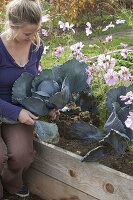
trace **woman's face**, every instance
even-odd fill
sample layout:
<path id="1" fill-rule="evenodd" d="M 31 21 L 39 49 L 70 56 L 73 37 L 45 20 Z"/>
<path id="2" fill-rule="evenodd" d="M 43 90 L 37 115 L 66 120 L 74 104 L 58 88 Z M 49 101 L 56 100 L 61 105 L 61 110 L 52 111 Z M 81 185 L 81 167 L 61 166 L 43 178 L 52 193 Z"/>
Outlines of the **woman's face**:
<path id="1" fill-rule="evenodd" d="M 35 35 L 39 30 L 40 28 L 40 24 L 38 25 L 32 24 L 28 24 L 28 23 L 26 24 L 22 27 L 21 28 L 17 28 L 17 29 L 13 27 L 11 27 L 13 31 L 13 36 L 17 42 L 21 42 L 28 41 L 34 40 L 33 39 Z"/>

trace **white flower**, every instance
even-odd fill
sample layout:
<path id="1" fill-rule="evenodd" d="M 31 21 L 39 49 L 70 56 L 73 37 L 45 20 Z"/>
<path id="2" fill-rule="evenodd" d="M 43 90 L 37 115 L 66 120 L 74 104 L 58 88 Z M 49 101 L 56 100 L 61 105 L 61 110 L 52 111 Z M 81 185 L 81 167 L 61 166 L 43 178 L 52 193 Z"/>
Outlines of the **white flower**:
<path id="1" fill-rule="evenodd" d="M 106 31 L 110 28 L 114 28 L 115 26 L 111 21 L 110 24 L 105 27 L 102 31 Z"/>
<path id="2" fill-rule="evenodd" d="M 125 22 L 126 21 L 122 19 L 118 19 L 117 21 L 116 19 L 116 24 L 124 24 Z"/>
<path id="3" fill-rule="evenodd" d="M 73 23 L 69 24 L 69 22 L 65 22 L 65 23 L 61 21 L 59 21 L 58 24 L 63 31 L 66 31 L 66 28 L 68 30 L 72 30 L 73 32 L 74 34 L 75 32 L 74 28 L 73 30 L 74 24 Z"/>
<path id="4" fill-rule="evenodd" d="M 86 28 L 86 34 L 88 37 L 91 33 L 92 35 L 92 31 L 88 28 Z"/>
<path id="5" fill-rule="evenodd" d="M 93 28 L 92 27 L 90 22 L 87 22 L 86 24 L 89 29 Z"/>
<path id="6" fill-rule="evenodd" d="M 59 20 L 58 25 L 60 26 L 60 30 L 61 28 L 64 32 L 66 29 L 66 27 L 64 22 L 60 21 Z"/>
<path id="7" fill-rule="evenodd" d="M 88 37 L 91 33 L 92 35 L 92 29 L 91 31 L 92 27 L 90 22 L 87 22 L 86 25 L 87 25 L 86 30 L 86 34 Z"/>
<path id="8" fill-rule="evenodd" d="M 42 21 L 43 23 L 49 21 L 50 19 L 50 15 L 48 14 L 42 16 Z"/>
<path id="9" fill-rule="evenodd" d="M 72 22 L 70 25 L 68 21 L 67 23 L 66 21 L 65 26 L 68 30 L 72 30 L 73 32 L 74 34 L 75 32 L 74 28 L 73 30 L 74 25 Z"/>
<path id="10" fill-rule="evenodd" d="M 46 54 L 48 49 L 49 49 L 49 46 L 44 46 L 44 49 L 43 54 L 45 55 Z"/>
<path id="11" fill-rule="evenodd" d="M 133 112 L 129 112 L 129 114 L 127 120 L 125 121 L 125 125 L 129 128 L 133 130 Z"/>

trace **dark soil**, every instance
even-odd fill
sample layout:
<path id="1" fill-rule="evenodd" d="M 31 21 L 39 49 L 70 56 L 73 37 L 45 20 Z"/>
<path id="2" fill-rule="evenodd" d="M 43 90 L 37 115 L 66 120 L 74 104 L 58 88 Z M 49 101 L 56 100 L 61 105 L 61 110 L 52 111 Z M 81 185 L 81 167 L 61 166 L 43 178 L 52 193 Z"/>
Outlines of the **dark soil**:
<path id="1" fill-rule="evenodd" d="M 91 150 L 99 146 L 99 142 L 92 142 L 85 140 L 77 139 L 73 138 L 71 134 L 69 132 L 71 125 L 75 122 L 81 120 L 90 123 L 90 122 L 96 126 L 99 124 L 99 119 L 97 116 L 93 116 L 88 112 L 81 112 L 78 108 L 74 108 L 71 113 L 67 114 L 61 113 L 59 120 L 55 122 L 58 126 L 60 135 L 60 140 L 56 146 L 58 146 L 62 148 L 72 152 L 78 155 L 83 156 Z M 128 149 L 124 155 L 117 155 L 116 152 L 111 151 L 111 155 L 101 160 L 99 163 L 127 174 L 133 176 L 133 146 Z M 31 194 L 30 195 L 29 197 L 25 198 L 21 198 L 14 195 L 12 195 L 5 193 L 4 195 L 4 199 L 7 200 L 42 200 L 41 198 L 35 195 Z M 67 199 L 62 199 L 65 200 L 69 200 Z M 78 199 L 73 199 L 76 200 Z"/>
<path id="2" fill-rule="evenodd" d="M 94 123 L 92 124 L 97 125 L 99 119 L 96 117 L 90 118 L 90 114 L 87 112 L 78 112 L 78 110 L 74 110 L 74 112 L 69 115 L 65 115 L 64 113 L 61 113 L 60 119 L 56 122 L 58 126 L 60 135 L 60 140 L 58 144 L 55 144 L 58 146 L 74 153 L 79 155 L 83 156 L 91 150 L 97 147 L 98 146 L 100 146 L 99 142 L 90 142 L 90 141 L 72 138 L 72 137 L 69 133 L 69 129 L 74 122 L 78 120 L 82 120 L 84 121 Z M 127 174 L 133 176 L 133 146 L 130 146 L 130 147 L 126 152 L 124 155 L 117 155 L 116 152 L 112 151 L 111 152 L 109 156 L 99 161 L 99 163 Z"/>

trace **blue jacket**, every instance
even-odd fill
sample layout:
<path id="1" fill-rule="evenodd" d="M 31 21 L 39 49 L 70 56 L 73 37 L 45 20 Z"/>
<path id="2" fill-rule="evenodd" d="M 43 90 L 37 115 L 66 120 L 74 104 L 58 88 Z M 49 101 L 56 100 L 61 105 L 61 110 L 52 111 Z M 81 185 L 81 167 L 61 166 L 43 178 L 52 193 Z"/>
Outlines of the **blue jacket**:
<path id="1" fill-rule="evenodd" d="M 10 119 L 17 121 L 18 117 L 19 114 L 22 109 L 22 107 L 18 105 L 14 105 L 12 102 L 12 87 L 14 83 L 19 77 L 23 72 L 27 72 L 32 74 L 35 75 L 38 73 L 38 69 L 41 56 L 43 52 L 43 44 L 41 41 L 40 49 L 39 47 L 38 51 L 35 51 L 36 46 L 33 44 L 32 44 L 29 52 L 29 56 L 28 63 L 23 67 L 18 66 L 15 62 L 15 61 L 6 48 L 1 38 L 0 39 L 0 116 L 9 118 Z"/>

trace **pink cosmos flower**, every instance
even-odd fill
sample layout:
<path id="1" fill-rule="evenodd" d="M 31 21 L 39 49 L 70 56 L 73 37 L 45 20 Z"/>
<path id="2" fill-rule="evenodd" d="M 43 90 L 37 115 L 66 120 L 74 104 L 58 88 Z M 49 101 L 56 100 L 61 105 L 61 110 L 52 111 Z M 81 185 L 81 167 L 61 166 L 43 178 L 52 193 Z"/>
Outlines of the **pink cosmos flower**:
<path id="1" fill-rule="evenodd" d="M 81 42 L 77 42 L 79 43 L 75 43 L 75 44 L 70 46 L 70 50 L 72 51 L 72 55 L 75 56 L 77 55 L 79 57 L 82 57 L 83 54 L 82 54 L 81 50 L 84 46 L 85 45 Z M 79 59 L 80 58 L 78 58 L 78 59 Z"/>
<path id="2" fill-rule="evenodd" d="M 129 114 L 126 121 L 125 122 L 126 127 L 127 125 L 127 128 L 131 128 L 129 129 L 133 130 L 133 112 L 129 112 Z"/>
<path id="3" fill-rule="evenodd" d="M 128 56 L 128 50 L 127 49 L 123 49 L 121 52 L 121 55 L 125 60 Z"/>
<path id="4" fill-rule="evenodd" d="M 47 37 L 49 35 L 47 30 L 45 29 L 40 30 L 42 31 L 43 36 Z"/>
<path id="5" fill-rule="evenodd" d="M 86 81 L 89 86 L 92 80 L 93 80 L 93 76 L 92 75 L 88 75 L 87 81 Z"/>
<path id="6" fill-rule="evenodd" d="M 80 62 L 85 62 L 85 64 L 88 60 L 88 57 L 84 55 L 83 54 L 82 60 L 81 58 Z"/>
<path id="7" fill-rule="evenodd" d="M 77 60 L 82 61 L 87 60 L 87 56 L 86 58 L 85 56 L 81 51 L 84 46 L 85 45 L 81 42 L 77 42 L 79 43 L 76 43 L 70 46 L 70 51 L 71 49 L 72 53 L 70 56 L 72 57 L 76 57 Z"/>
<path id="8" fill-rule="evenodd" d="M 75 52 L 76 59 L 80 61 L 82 60 L 84 55 L 83 54 L 82 52 L 77 53 Z M 74 54 L 73 53 L 73 55 L 74 55 Z"/>
<path id="9" fill-rule="evenodd" d="M 81 42 L 77 42 L 79 43 L 76 43 L 70 46 L 70 48 L 72 51 L 76 51 L 76 52 L 80 50 L 84 47 L 84 44 Z"/>
<path id="10" fill-rule="evenodd" d="M 111 35 L 109 37 L 108 35 L 105 39 L 107 43 L 108 42 L 112 41 L 112 35 Z"/>
<path id="11" fill-rule="evenodd" d="M 64 22 L 60 21 L 59 20 L 58 24 L 61 30 L 62 29 L 64 32 L 66 29 L 66 27 Z"/>
<path id="12" fill-rule="evenodd" d="M 129 80 L 131 76 L 131 74 L 128 68 L 127 68 L 123 66 L 122 66 L 120 71 L 118 73 L 121 79 L 125 80 Z"/>
<path id="13" fill-rule="evenodd" d="M 130 91 L 124 96 L 124 95 L 121 95 L 120 98 L 122 101 L 126 101 L 125 103 L 127 106 L 128 104 L 132 104 L 133 103 L 133 92 L 132 91 Z M 127 101 L 126 100 L 127 100 Z"/>
<path id="14" fill-rule="evenodd" d="M 73 30 L 74 24 L 73 23 L 69 24 L 69 22 L 65 22 L 65 23 L 61 21 L 59 21 L 58 24 L 60 26 L 60 30 L 61 29 L 64 31 L 68 30 L 72 30 L 73 32 L 74 34 L 75 32 L 74 28 Z"/>
<path id="15" fill-rule="evenodd" d="M 125 48 L 129 45 L 125 43 L 124 43 L 120 43 L 120 47 L 123 48 Z"/>
<path id="16" fill-rule="evenodd" d="M 104 75 L 105 80 L 106 84 L 110 86 L 115 84 L 118 79 L 118 76 L 116 72 L 112 69 L 108 69 L 107 73 Z"/>
<path id="17" fill-rule="evenodd" d="M 89 86 L 90 84 L 93 79 L 93 78 L 92 74 L 88 72 L 88 76 L 87 81 L 86 81 Z"/>
<path id="18" fill-rule="evenodd" d="M 111 68 L 115 68 L 114 67 L 116 63 L 116 61 L 113 57 L 112 59 L 110 55 L 100 54 L 98 57 L 97 61 L 99 66 L 102 67 L 106 70 L 107 70 Z"/>
<path id="19" fill-rule="evenodd" d="M 92 66 L 88 66 L 86 69 L 86 72 L 89 74 L 93 74 L 96 70 L 95 66 L 93 64 Z"/>
<path id="20" fill-rule="evenodd" d="M 56 57 L 60 57 L 64 50 L 65 49 L 61 46 L 59 46 L 55 49 L 54 53 Z"/>

